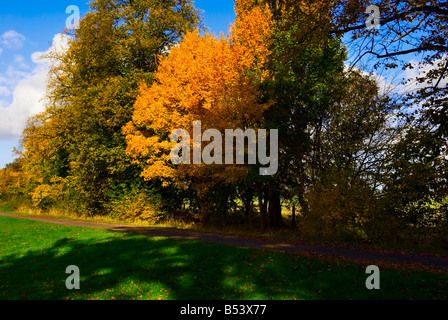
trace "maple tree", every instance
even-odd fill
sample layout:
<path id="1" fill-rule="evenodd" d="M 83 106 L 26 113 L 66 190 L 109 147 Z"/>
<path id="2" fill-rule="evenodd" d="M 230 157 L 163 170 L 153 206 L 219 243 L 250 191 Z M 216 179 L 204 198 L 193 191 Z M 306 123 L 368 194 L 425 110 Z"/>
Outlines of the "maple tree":
<path id="1" fill-rule="evenodd" d="M 133 119 L 123 130 L 127 137 L 127 153 L 143 166 L 142 177 L 147 180 L 162 179 L 167 184 L 173 182 L 182 186 L 189 181 L 193 184 L 198 196 L 204 219 L 207 214 L 207 194 L 210 188 L 221 182 L 230 183 L 238 181 L 247 173 L 248 169 L 242 165 L 227 166 L 218 164 L 209 165 L 203 164 L 188 165 L 182 164 L 178 167 L 171 163 L 170 152 L 174 145 L 169 139 L 172 132 L 177 129 L 188 130 L 193 137 L 193 122 L 201 121 L 203 130 L 214 129 L 222 133 L 227 129 L 237 129 L 258 128 L 262 121 L 263 112 L 269 107 L 270 103 L 258 103 L 258 83 L 268 76 L 264 67 L 267 61 L 269 53 L 267 46 L 270 34 L 271 17 L 268 9 L 256 8 L 239 16 L 226 39 L 223 35 L 218 39 L 208 34 L 200 35 L 198 31 L 188 33 L 180 44 L 171 50 L 169 56 L 161 59 L 155 78 L 155 83 L 150 87 L 142 83 L 135 106 Z"/>

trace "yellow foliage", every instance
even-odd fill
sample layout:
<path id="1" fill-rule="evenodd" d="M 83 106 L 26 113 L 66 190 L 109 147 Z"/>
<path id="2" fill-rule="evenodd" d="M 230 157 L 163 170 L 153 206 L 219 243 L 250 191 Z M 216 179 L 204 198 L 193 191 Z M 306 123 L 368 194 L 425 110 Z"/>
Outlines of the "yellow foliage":
<path id="1" fill-rule="evenodd" d="M 231 169 L 216 165 L 210 166 L 201 165 L 189 166 L 182 165 L 177 169 L 170 163 L 170 150 L 176 143 L 169 142 L 169 134 L 176 129 L 186 129 L 192 135 L 192 126 L 194 121 L 201 121 L 203 131 L 212 128 L 224 133 L 225 129 L 250 128 L 257 128 L 261 122 L 263 113 L 271 103 L 258 104 L 258 82 L 268 76 L 264 67 L 269 58 L 268 45 L 272 23 L 269 8 L 256 8 L 238 17 L 228 38 L 222 36 L 218 39 L 211 35 L 200 35 L 198 31 L 187 33 L 183 41 L 176 47 L 172 49 L 168 57 L 161 58 L 158 70 L 155 76 L 156 81 L 150 88 L 142 83 L 134 108 L 133 121 L 122 128 L 127 140 L 127 152 L 136 162 L 144 165 L 142 176 L 147 180 L 157 179 L 173 181 L 182 184 L 181 178 L 187 176 L 197 177 L 203 185 L 214 184 L 220 180 L 228 182 L 239 179 L 247 172 L 247 168 L 235 167 Z"/>
<path id="2" fill-rule="evenodd" d="M 17 159 L 10 165 L 3 169 L 0 169 L 0 196 L 6 197 L 10 197 L 16 195 L 21 194 L 26 187 L 28 181 L 30 180 L 31 176 L 23 170 L 23 159 Z"/>
<path id="3" fill-rule="evenodd" d="M 114 201 L 110 204 L 110 216 L 116 218 L 123 220 L 129 221 L 144 222 L 151 224 L 157 223 L 161 216 L 161 211 L 156 204 L 153 203 L 150 196 L 142 192 L 133 192 L 130 194 L 123 197 L 125 198 Z"/>
<path id="4" fill-rule="evenodd" d="M 360 185 L 356 186 L 340 186 L 336 184 L 321 185 L 318 189 L 308 191 L 307 197 L 309 204 L 309 212 L 305 213 L 304 218 L 304 224 L 307 228 L 306 232 L 310 233 L 314 236 L 335 237 L 339 237 L 345 234 L 361 238 L 366 238 L 365 225 L 372 219 L 375 209 L 375 203 L 371 191 L 368 187 Z"/>
<path id="5" fill-rule="evenodd" d="M 66 185 L 65 179 L 59 177 L 55 177 L 51 179 L 50 184 L 41 184 L 36 187 L 30 194 L 32 198 L 34 206 L 38 207 L 45 208 L 50 204 L 56 202 L 62 198 L 64 194 L 64 189 Z"/>

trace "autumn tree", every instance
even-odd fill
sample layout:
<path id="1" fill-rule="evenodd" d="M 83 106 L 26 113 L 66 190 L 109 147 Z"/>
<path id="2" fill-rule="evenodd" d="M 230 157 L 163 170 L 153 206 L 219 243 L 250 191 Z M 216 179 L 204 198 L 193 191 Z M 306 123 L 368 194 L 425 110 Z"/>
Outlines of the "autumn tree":
<path id="1" fill-rule="evenodd" d="M 8 207 L 13 210 L 17 210 L 20 206 L 29 204 L 29 194 L 30 190 L 28 182 L 30 177 L 25 171 L 23 167 L 24 159 L 19 157 L 15 159 L 12 163 L 8 164 L 2 169 L 0 169 L 0 202 Z"/>
<path id="2" fill-rule="evenodd" d="M 225 141 L 224 134 L 226 129 L 257 129 L 261 126 L 263 113 L 271 103 L 258 103 L 258 91 L 259 82 L 268 76 L 264 67 L 268 59 L 269 51 L 266 45 L 270 35 L 271 15 L 268 9 L 256 8 L 238 16 L 227 39 L 223 35 L 218 39 L 208 34 L 200 35 L 198 31 L 188 33 L 178 47 L 172 48 L 168 57 L 162 58 L 152 86 L 141 85 L 132 122 L 128 123 L 124 129 L 128 144 L 127 153 L 143 166 L 142 177 L 147 180 L 162 179 L 166 185 L 173 183 L 186 186 L 192 185 L 196 191 L 201 208 L 202 218 L 206 220 L 209 210 L 207 196 L 211 188 L 220 183 L 229 184 L 241 180 L 248 171 L 248 167 L 244 165 L 224 165 L 224 154 L 218 155 L 215 150 L 213 163 L 194 162 L 194 165 L 182 164 L 178 166 L 172 163 L 170 153 L 177 141 L 171 142 L 171 134 L 174 130 L 185 129 L 193 141 L 193 125 L 195 121 L 201 121 L 200 134 L 208 129 L 218 130 L 215 136 L 208 138 L 219 148 L 223 148 Z M 206 147 L 202 142 L 198 145 L 185 141 L 191 150 Z M 190 159 L 195 157 L 192 151 Z"/>
<path id="3" fill-rule="evenodd" d="M 195 29 L 199 23 L 198 13 L 190 0 L 176 0 L 164 1 L 154 0 L 134 1 L 98 0 L 91 3 L 91 10 L 82 20 L 79 27 L 69 42 L 69 50 L 61 54 L 50 54 L 49 58 L 55 62 L 50 71 L 50 80 L 47 96 L 47 108 L 45 112 L 31 120 L 23 138 L 24 152 L 31 171 L 37 174 L 43 174 L 39 183 L 49 183 L 52 178 L 61 177 L 69 187 L 71 199 L 77 199 L 74 207 L 90 213 L 104 213 L 110 199 L 134 188 L 139 188 L 138 169 L 131 164 L 131 159 L 125 154 L 126 144 L 121 128 L 132 119 L 132 107 L 137 96 L 138 84 L 142 82 L 151 83 L 157 66 L 157 57 L 164 54 L 185 35 L 185 31 Z"/>
<path id="4" fill-rule="evenodd" d="M 310 183 L 307 195 L 309 210 L 305 214 L 305 220 L 313 225 L 316 232 L 329 235 L 342 234 L 361 238 L 365 240 L 371 236 L 367 227 L 380 227 L 376 224 L 384 213 L 384 178 L 389 172 L 389 152 L 403 131 L 402 125 L 404 118 L 400 113 L 401 105 L 386 92 L 380 90 L 380 85 L 374 76 L 357 71 L 344 73 L 343 82 L 344 86 L 342 98 L 336 103 L 331 105 L 313 131 L 319 130 L 319 134 L 312 134 L 312 146 L 309 153 Z"/>

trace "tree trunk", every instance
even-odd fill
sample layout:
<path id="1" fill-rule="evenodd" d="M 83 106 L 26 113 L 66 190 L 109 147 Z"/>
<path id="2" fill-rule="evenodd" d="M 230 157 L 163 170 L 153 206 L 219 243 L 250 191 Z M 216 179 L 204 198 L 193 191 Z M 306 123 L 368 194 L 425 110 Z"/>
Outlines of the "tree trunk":
<path id="1" fill-rule="evenodd" d="M 270 184 L 269 187 L 269 206 L 268 210 L 269 222 L 270 226 L 274 228 L 277 227 L 283 227 L 284 225 L 282 215 L 281 200 L 280 193 L 274 184 Z"/>
<path id="2" fill-rule="evenodd" d="M 292 226 L 295 227 L 296 227 L 296 206 L 297 205 L 293 204 L 292 209 Z"/>
<path id="3" fill-rule="evenodd" d="M 305 199 L 305 194 L 304 196 L 305 191 L 303 186 L 301 186 L 299 190 L 298 197 L 299 203 L 301 208 L 301 212 L 303 213 L 308 211 L 308 205 Z"/>
<path id="4" fill-rule="evenodd" d="M 201 222 L 206 222 L 208 219 L 210 209 L 209 206 L 207 199 L 207 193 L 205 192 L 198 192 L 197 196 L 199 205 L 200 207 L 201 216 L 200 218 Z"/>
<path id="5" fill-rule="evenodd" d="M 261 232 L 264 233 L 266 232 L 268 224 L 267 223 L 267 211 L 268 195 L 263 184 L 264 183 L 258 183 L 257 186 L 257 191 L 259 206 L 261 225 Z"/>
<path id="6" fill-rule="evenodd" d="M 228 204 L 229 200 L 227 194 L 225 194 L 224 198 L 223 209 L 221 215 L 223 222 L 224 220 L 227 215 L 229 208 Z M 219 211 L 219 208 L 218 209 Z"/>
<path id="7" fill-rule="evenodd" d="M 244 201 L 244 206 L 245 222 L 248 223 L 250 219 L 250 217 L 252 210 L 252 205 L 254 193 L 254 191 L 252 187 L 247 187 L 244 192 L 243 195 Z"/>

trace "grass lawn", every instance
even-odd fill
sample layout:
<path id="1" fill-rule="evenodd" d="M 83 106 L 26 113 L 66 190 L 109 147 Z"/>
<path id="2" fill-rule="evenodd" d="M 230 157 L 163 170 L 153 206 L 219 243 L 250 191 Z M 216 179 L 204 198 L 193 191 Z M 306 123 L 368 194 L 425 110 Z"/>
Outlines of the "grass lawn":
<path id="1" fill-rule="evenodd" d="M 368 291 L 365 286 L 366 275 L 365 270 L 367 266 L 342 262 L 338 263 L 301 257 L 292 254 L 269 252 L 190 240 L 170 239 L 110 232 L 105 230 L 63 226 L 0 216 L 0 299 L 40 299 L 44 300 L 83 299 L 127 300 L 132 299 L 159 300 L 240 300 L 250 300 L 337 299 L 433 299 L 448 300 L 448 274 L 383 269 L 381 275 L 381 290 Z M 64 286 L 68 275 L 64 272 L 69 265 L 78 265 L 81 275 L 81 289 L 70 291 Z"/>

